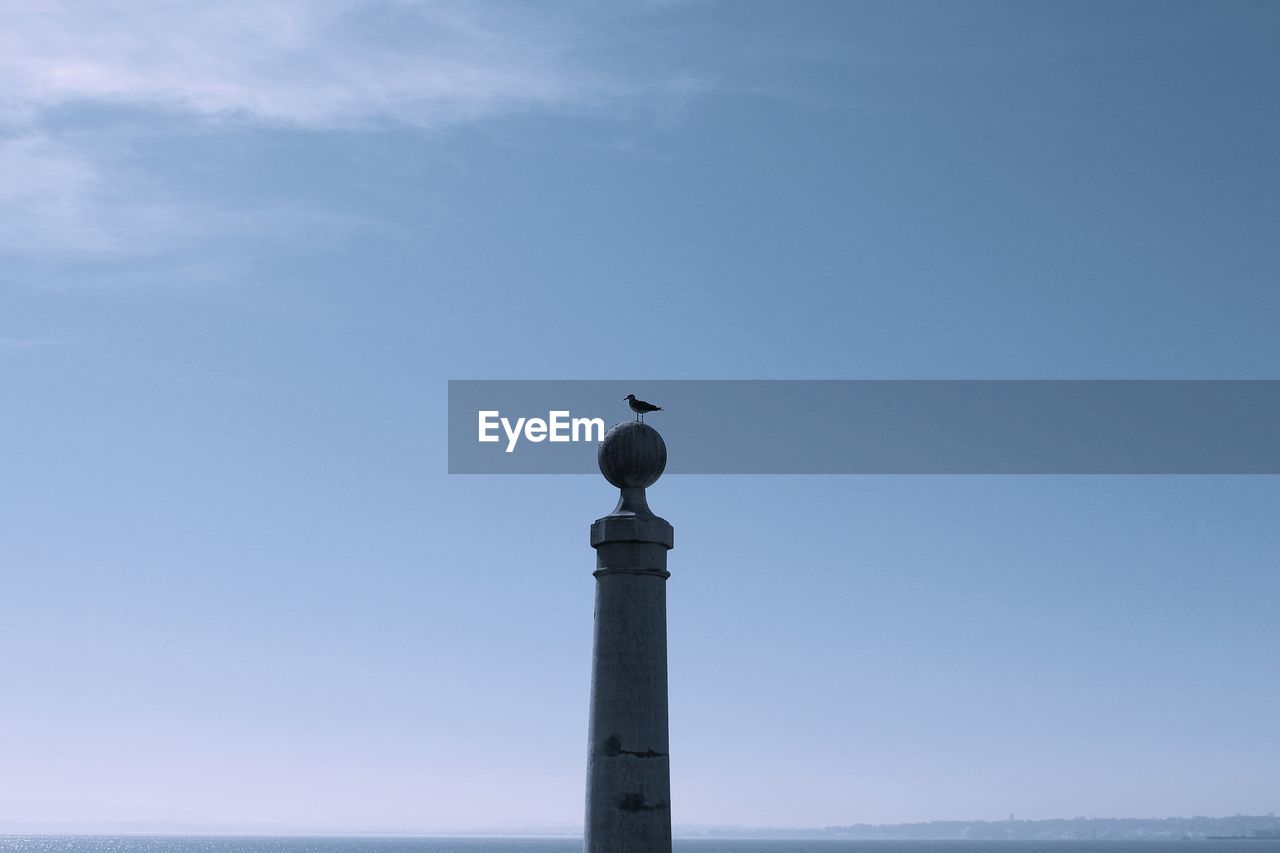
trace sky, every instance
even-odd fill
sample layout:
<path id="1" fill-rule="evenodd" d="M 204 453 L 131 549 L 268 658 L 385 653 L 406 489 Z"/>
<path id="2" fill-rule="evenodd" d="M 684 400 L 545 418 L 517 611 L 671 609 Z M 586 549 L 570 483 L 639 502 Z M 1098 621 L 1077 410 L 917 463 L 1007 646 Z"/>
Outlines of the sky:
<path id="1" fill-rule="evenodd" d="M 1280 356 L 1279 6 L 1262 2 L 682 2 L 513 4 L 350 0 L 58 2 L 0 2 L 0 827 L 85 828 L 129 820 L 171 826 L 440 831 L 581 825 L 593 586 L 588 524 L 611 509 L 617 493 L 596 476 L 450 476 L 445 472 L 448 379 L 968 379 L 1275 379 Z M 674 823 L 804 826 L 918 820 L 1263 813 L 1280 809 L 1277 481 L 1267 476 L 665 476 L 648 501 L 677 529 L 668 585 Z"/>

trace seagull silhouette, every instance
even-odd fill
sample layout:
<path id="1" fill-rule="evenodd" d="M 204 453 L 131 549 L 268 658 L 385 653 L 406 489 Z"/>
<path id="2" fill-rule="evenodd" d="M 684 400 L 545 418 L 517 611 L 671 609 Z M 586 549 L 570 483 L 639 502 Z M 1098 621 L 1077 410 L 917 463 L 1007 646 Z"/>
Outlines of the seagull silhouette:
<path id="1" fill-rule="evenodd" d="M 642 400 L 637 399 L 634 394 L 629 394 L 625 399 L 628 403 L 631 410 L 637 414 L 637 419 L 640 423 L 644 423 L 644 414 L 656 411 L 661 411 L 662 407 L 654 405 Z"/>

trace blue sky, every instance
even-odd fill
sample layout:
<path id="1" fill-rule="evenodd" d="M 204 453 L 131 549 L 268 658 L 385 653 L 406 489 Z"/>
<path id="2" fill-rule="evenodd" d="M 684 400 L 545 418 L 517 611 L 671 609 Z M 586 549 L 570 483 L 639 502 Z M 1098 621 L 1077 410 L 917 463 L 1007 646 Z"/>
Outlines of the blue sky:
<path id="1" fill-rule="evenodd" d="M 0 354 L 0 820 L 60 826 L 117 820 L 435 830 L 571 824 L 581 821 L 593 563 L 586 526 L 614 504 L 607 484 L 592 477 L 448 477 L 444 428 L 448 378 L 1274 378 L 1280 347 L 1277 7 L 1267 3 L 644 3 L 631 5 L 374 2 L 4 4 L 0 37 Z M 1280 803 L 1277 774 L 1276 479 L 1267 477 L 667 477 L 651 490 L 650 503 L 677 527 L 669 592 L 674 821 L 779 826 L 928 819 L 1267 812 Z"/>

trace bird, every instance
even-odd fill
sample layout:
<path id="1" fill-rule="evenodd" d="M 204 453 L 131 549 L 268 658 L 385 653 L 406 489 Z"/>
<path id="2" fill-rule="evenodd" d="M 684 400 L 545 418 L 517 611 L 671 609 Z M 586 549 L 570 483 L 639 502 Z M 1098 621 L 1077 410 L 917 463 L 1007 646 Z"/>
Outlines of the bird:
<path id="1" fill-rule="evenodd" d="M 629 394 L 624 400 L 628 403 L 631 410 L 637 414 L 637 419 L 640 423 L 644 423 L 644 414 L 656 411 L 662 411 L 662 407 L 654 405 L 645 401 L 637 399 L 634 394 Z"/>

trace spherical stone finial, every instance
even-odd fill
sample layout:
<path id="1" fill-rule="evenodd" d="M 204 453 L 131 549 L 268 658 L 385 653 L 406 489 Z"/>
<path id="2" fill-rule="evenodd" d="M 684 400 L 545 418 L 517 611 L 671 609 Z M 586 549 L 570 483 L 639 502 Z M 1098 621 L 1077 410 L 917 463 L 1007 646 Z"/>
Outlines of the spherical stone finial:
<path id="1" fill-rule="evenodd" d="M 627 421 L 615 425 L 606 434 L 598 449 L 598 464 L 603 476 L 618 489 L 646 488 L 656 482 L 664 471 L 667 459 L 666 446 L 661 436 L 654 428 L 636 421 Z"/>

